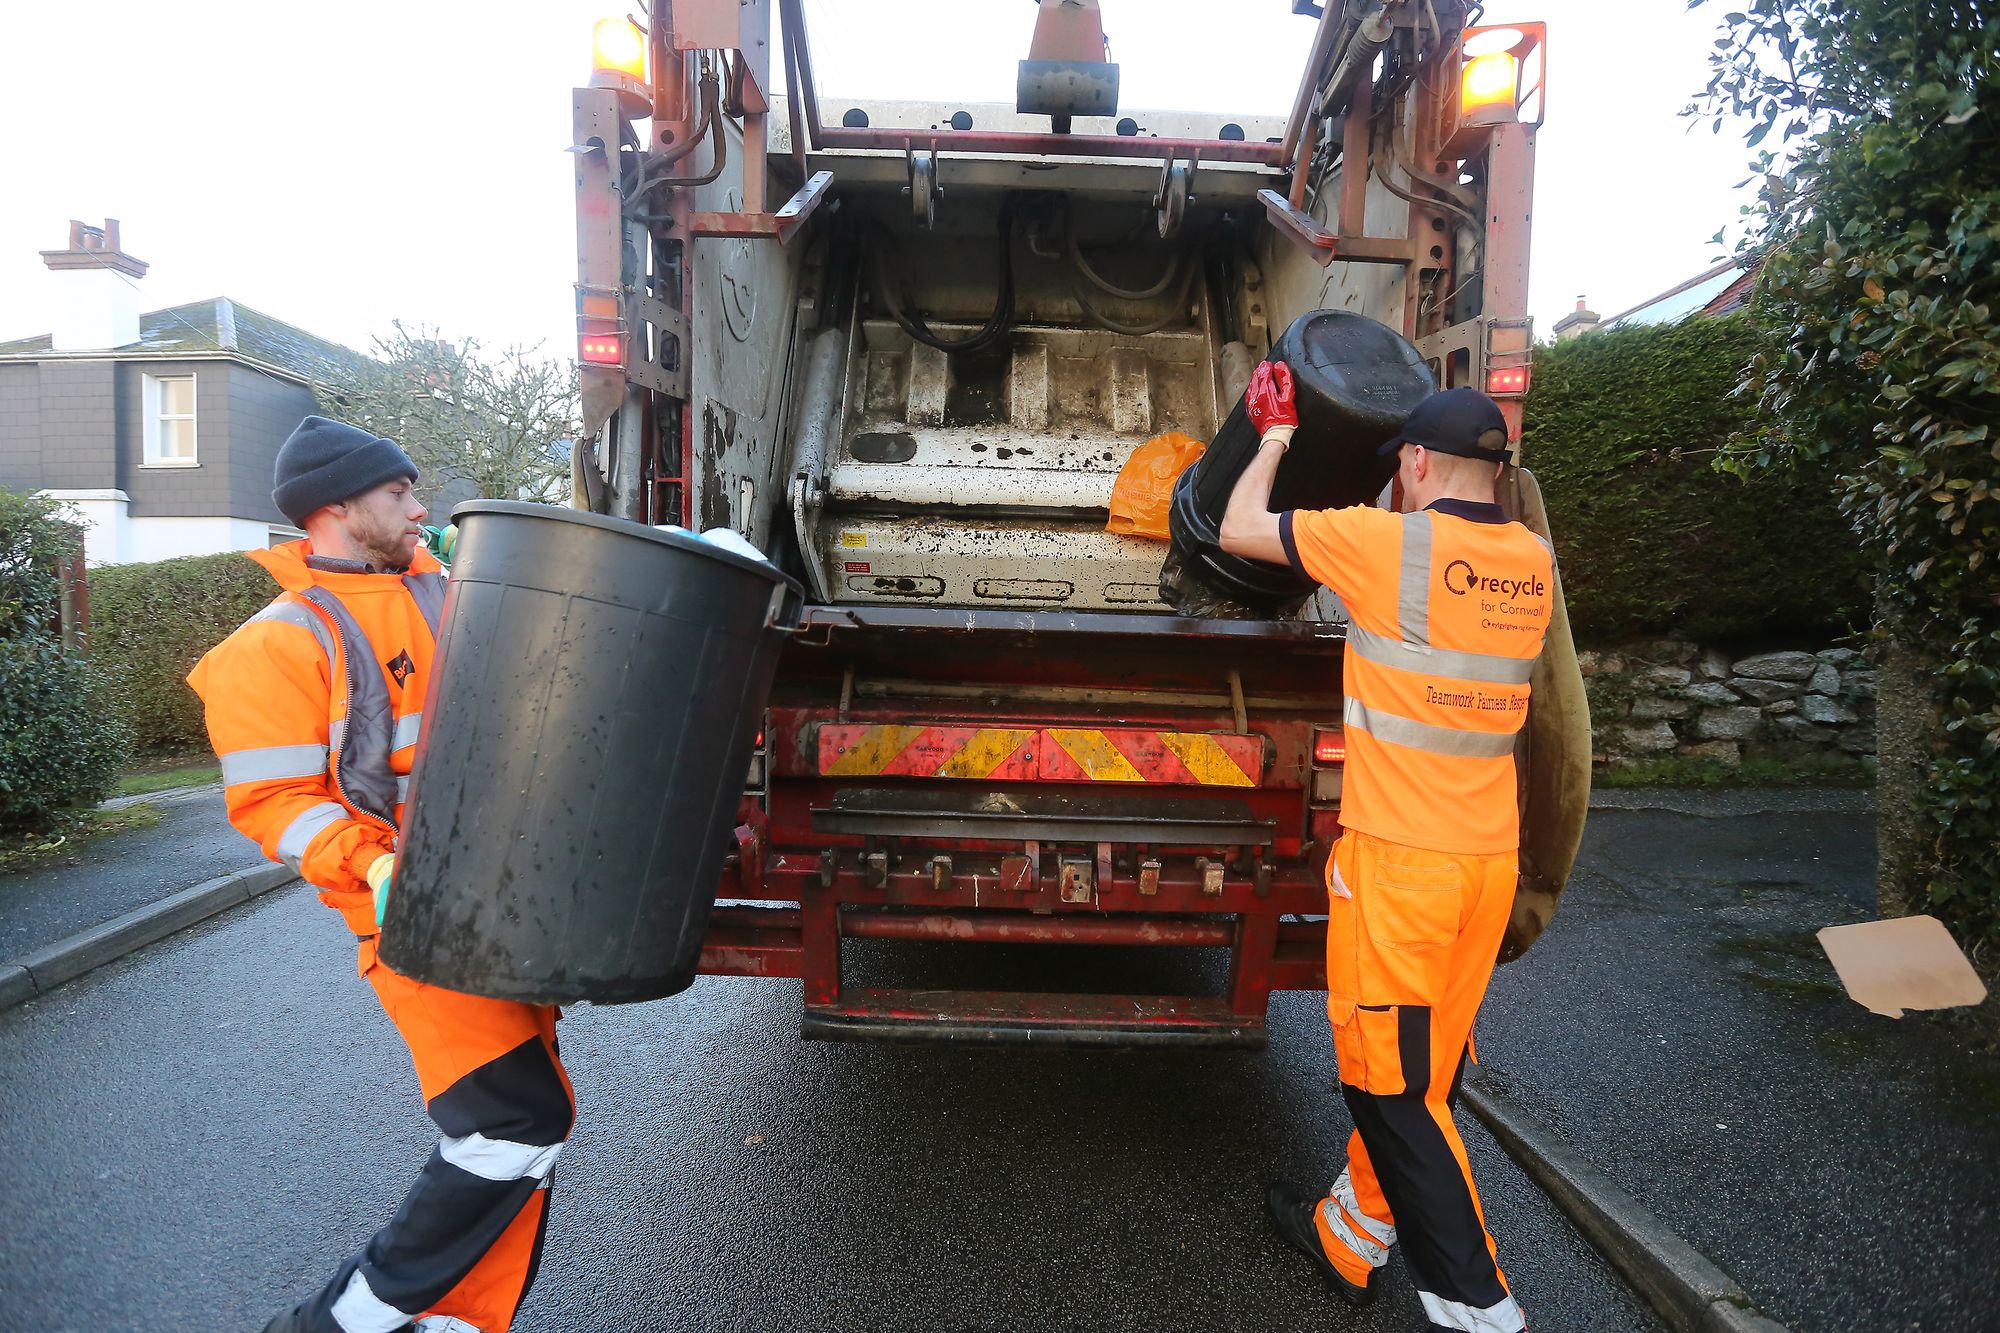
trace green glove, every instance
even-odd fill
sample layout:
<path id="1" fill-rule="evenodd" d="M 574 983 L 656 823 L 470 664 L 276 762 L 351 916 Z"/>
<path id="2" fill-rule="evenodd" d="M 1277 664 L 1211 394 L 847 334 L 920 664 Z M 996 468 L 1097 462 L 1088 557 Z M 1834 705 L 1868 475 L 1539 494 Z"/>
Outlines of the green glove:
<path id="1" fill-rule="evenodd" d="M 421 527 L 425 546 L 440 562 L 448 564 L 455 548 L 457 529 L 454 523 L 441 528 L 425 525 Z"/>
<path id="2" fill-rule="evenodd" d="M 396 859 L 394 853 L 383 853 L 371 863 L 366 877 L 374 896 L 375 916 L 378 926 L 383 922 L 390 884 L 393 876 Z"/>

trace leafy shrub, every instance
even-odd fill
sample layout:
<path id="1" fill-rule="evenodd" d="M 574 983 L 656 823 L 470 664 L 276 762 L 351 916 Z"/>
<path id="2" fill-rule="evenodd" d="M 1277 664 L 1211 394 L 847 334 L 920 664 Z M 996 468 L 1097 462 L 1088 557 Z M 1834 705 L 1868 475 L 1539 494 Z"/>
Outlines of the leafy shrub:
<path id="1" fill-rule="evenodd" d="M 0 832 L 42 828 L 65 806 L 94 803 L 109 794 L 126 754 L 126 734 L 103 676 L 83 657 L 65 652 L 48 637 L 25 636 L 0 639 Z"/>
<path id="2" fill-rule="evenodd" d="M 199 699 L 184 679 L 199 658 L 277 595 L 277 587 L 267 572 L 241 554 L 229 553 L 99 568 L 90 575 L 92 655 L 117 681 L 120 707 L 138 748 L 151 751 L 203 749 L 208 745 Z"/>
<path id="3" fill-rule="evenodd" d="M 1734 316 L 1595 332 L 1539 350 L 1525 412 L 1523 457 L 1543 485 L 1572 619 L 1580 641 L 1600 644 L 1674 629 L 1699 641 L 1734 646 L 1793 646 L 1828 642 L 1864 617 L 1865 587 L 1854 537 L 1840 514 L 1830 476 L 1769 476 L 1747 480 L 1717 472 L 1711 465 L 1720 450 L 1749 423 L 1755 405 L 1729 396 L 1761 338 L 1746 317 Z"/>
<path id="4" fill-rule="evenodd" d="M 58 564 L 75 553 L 79 536 L 59 505 L 44 499 L 0 489 L 0 831 L 40 829 L 64 806 L 95 801 L 107 794 L 125 754 L 125 734 L 104 677 L 86 658 L 64 651 L 57 636 Z"/>
<path id="5" fill-rule="evenodd" d="M 60 600 L 58 565 L 76 552 L 80 536 L 60 505 L 47 499 L 0 488 L 0 637 L 14 638 L 53 634 Z"/>
<path id="6" fill-rule="evenodd" d="M 1884 631 L 1921 658 L 1934 723 L 1909 775 L 1883 770 L 1884 783 L 1903 782 L 1924 823 L 1884 868 L 1895 879 L 1890 898 L 1934 907 L 1967 937 L 2000 945 L 2000 339 L 1994 324 L 2000 301 L 2000 7 L 1990 0 L 1760 0 L 1723 16 L 1710 82 L 1695 110 L 1753 118 L 1752 149 L 1775 131 L 1779 152 L 1762 151 L 1752 167 L 1765 181 L 1750 241 L 1767 249 L 1755 307 L 1772 343 L 1748 365 L 1744 388 L 1760 402 L 1763 426 L 1733 451 L 1736 468 L 1756 477 L 1801 467 L 1830 468 L 1843 481 L 1845 507 L 1878 574 Z"/>

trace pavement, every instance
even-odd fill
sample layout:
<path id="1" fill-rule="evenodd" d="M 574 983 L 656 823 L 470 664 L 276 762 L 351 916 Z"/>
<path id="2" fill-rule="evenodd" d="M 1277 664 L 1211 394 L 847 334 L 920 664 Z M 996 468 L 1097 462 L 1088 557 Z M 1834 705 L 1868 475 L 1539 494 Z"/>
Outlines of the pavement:
<path id="1" fill-rule="evenodd" d="M 30 954 L 76 933 L 211 878 L 266 861 L 259 847 L 228 825 L 220 784 L 170 790 L 119 801 L 123 804 L 152 804 L 163 813 L 157 826 L 81 841 L 74 852 L 25 873 L 0 877 L 0 963 Z"/>
<path id="2" fill-rule="evenodd" d="M 1350 1317 L 1307 1266 L 1265 1230 L 1263 1184 L 1281 1174 L 1324 1183 L 1336 1172 L 1346 1131 L 1320 997 L 1289 993 L 1273 1006 L 1271 1047 L 1265 1053 L 820 1044 L 798 1039 L 799 983 L 709 977 L 672 1001 L 570 1010 L 560 1033 L 582 1115 L 557 1171 L 549 1245 L 519 1333 L 704 1330 L 930 1333 L 963 1330 L 1325 1330 L 1401 1333 L 1419 1323 L 1416 1298 L 1399 1261 L 1377 1306 Z M 386 1219 L 433 1142 L 405 1052 L 354 969 L 352 937 L 301 886 L 279 890 L 0 1015 L 0 1329 L 253 1328 L 309 1290 Z M 1468 1127 L 1469 1150 L 1508 1271 L 1539 1330 L 1639 1331 L 1662 1327 L 1484 1132 Z M 1113 966 L 1166 969 L 1166 987 L 1212 960 L 1163 958 L 1155 950 Z"/>
<path id="3" fill-rule="evenodd" d="M 1846 997 L 1813 934 L 1821 927 L 1874 917 L 1874 840 L 1864 792 L 1602 793 L 1628 809 L 1594 809 L 1581 862 L 1550 933 L 1526 958 L 1497 972 L 1478 1035 L 1490 1076 L 1683 1237 L 1726 1268 L 1770 1314 L 1798 1330 L 1959 1330 L 2000 1325 L 2000 1055 L 1981 1050 L 1963 1016 L 1911 1014 L 1900 1021 L 1873 1015 Z"/>
<path id="4" fill-rule="evenodd" d="M 1324 1182 L 1346 1136 L 1319 996 L 1277 996 L 1268 1053 L 976 1049 L 800 1043 L 797 982 L 709 978 L 671 1002 L 571 1009 L 562 1036 L 584 1112 L 563 1166 L 542 1281 L 517 1329 L 1401 1329 L 1415 1325 L 1414 1295 L 1398 1262 L 1385 1301 L 1358 1318 L 1332 1308 L 1308 1271 L 1264 1233 L 1257 1196 L 1272 1175 Z M 1562 914 L 1529 957 L 1498 972 L 1478 1037 L 1488 1085 L 1544 1120 L 1587 1161 L 1712 1259 L 1795 1332 L 1984 1328 L 2000 1290 L 2000 1062 L 1947 1017 L 1878 1018 L 1844 998 L 1811 931 L 1872 915 L 1873 843 L 1865 792 L 1602 792 Z M 400 1044 L 352 972 L 351 943 L 332 916 L 294 885 L 0 1015 L 0 1327 L 209 1326 L 256 1326 L 386 1218 L 430 1141 Z M 1502 1259 L 1538 1330 L 1649 1330 L 1658 1324 L 1467 1113 L 1460 1115 Z M 851 945 L 857 967 L 1037 985 L 1049 955 L 972 950 L 883 955 Z M 1129 972 L 1207 966 L 1158 954 L 1102 960 L 1107 983 L 1133 985 Z M 0 929 L 18 900 L 0 895 Z"/>

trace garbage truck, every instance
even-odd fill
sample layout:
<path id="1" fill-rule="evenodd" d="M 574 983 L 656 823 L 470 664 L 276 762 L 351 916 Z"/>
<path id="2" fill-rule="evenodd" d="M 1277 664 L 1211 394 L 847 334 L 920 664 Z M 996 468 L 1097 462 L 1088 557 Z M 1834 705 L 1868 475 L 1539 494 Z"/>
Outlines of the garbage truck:
<path id="1" fill-rule="evenodd" d="M 1107 523 L 1127 460 L 1157 436 L 1213 437 L 1275 341 L 1308 311 L 1364 317 L 1413 354 L 1434 386 L 1476 385 L 1500 401 L 1516 439 L 1533 365 L 1526 304 L 1534 148 L 1547 82 L 1541 24 L 1478 25 L 1464 0 L 1293 0 L 1304 70 L 1284 116 L 1125 108 L 1108 31 L 1146 18 L 1145 5 L 1056 0 L 1019 8 L 1023 43 L 1013 102 L 823 101 L 801 0 L 661 0 L 648 18 L 599 22 L 589 82 L 573 93 L 582 433 L 574 454 L 575 506 L 642 524 L 735 529 L 807 590 L 760 724 L 699 960 L 704 974 L 801 978 L 806 1037 L 1259 1045 L 1271 991 L 1324 989 L 1324 861 L 1340 831 L 1343 620 L 1330 594 L 1264 611 L 1202 596 L 1165 541 Z M 1566 625 L 1558 624 L 1538 676 L 1520 757 L 1525 834 L 1511 955 L 1545 925 L 1576 849 L 1588 781 L 1588 731 Z M 981 944 L 1045 945 L 1037 989 L 988 989 L 977 967 L 861 975 L 858 941 L 908 941 L 971 954 Z M 1210 951 L 1173 987 L 1123 985 L 1132 949 Z M 1546 532 L 1532 477 L 1514 468 L 1506 503 Z M 955 7 L 939 7 L 930 48 L 952 50 Z M 1189 74 L 1213 57 L 1189 29 Z"/>

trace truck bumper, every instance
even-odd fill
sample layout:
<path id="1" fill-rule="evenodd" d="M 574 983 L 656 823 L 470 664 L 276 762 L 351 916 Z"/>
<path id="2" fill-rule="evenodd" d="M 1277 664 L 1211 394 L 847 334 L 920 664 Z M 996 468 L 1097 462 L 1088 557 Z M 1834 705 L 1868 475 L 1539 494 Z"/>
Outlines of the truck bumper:
<path id="1" fill-rule="evenodd" d="M 803 1036 L 828 1039 L 883 1039 L 1034 1043 L 1263 1045 L 1269 993 L 1281 989 L 1323 990 L 1325 983 L 1325 923 L 1304 913 L 1324 910 L 1317 884 L 1273 882 L 1260 899 L 1250 886 L 1234 911 L 1213 913 L 1063 912 L 911 907 L 885 903 L 890 885 L 871 890 L 857 872 L 825 887 L 806 888 L 799 907 L 723 903 L 712 914 L 701 963 L 704 974 L 801 978 L 804 988 Z M 848 939 L 1049 945 L 1083 948 L 1204 948 L 1229 950 L 1231 963 L 1226 994 L 1213 996 L 905 989 L 845 985 L 841 971 L 841 943 Z M 842 901 L 842 890 L 873 901 Z M 1199 894 L 1199 884 L 1179 887 Z"/>

